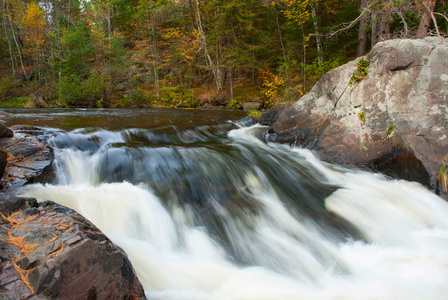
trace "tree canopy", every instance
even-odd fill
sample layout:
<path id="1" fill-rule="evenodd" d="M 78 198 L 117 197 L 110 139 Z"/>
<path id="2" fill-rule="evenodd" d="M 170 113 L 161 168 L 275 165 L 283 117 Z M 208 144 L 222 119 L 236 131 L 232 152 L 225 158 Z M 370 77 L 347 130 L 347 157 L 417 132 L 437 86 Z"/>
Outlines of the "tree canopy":
<path id="1" fill-rule="evenodd" d="M 430 35 L 442 36 L 448 33 L 447 1 L 427 0 L 227 0 L 220 1 L 188 0 L 2 0 L 0 19 L 0 101 L 4 104 L 17 97 L 34 95 L 53 105 L 64 105 L 99 107 L 142 106 L 166 105 L 180 107 L 193 107 L 205 102 L 216 102 L 230 106 L 247 101 L 258 101 L 265 107 L 280 101 L 294 101 L 307 92 L 325 72 L 365 53 L 378 42 L 394 38 L 420 38 Z"/>

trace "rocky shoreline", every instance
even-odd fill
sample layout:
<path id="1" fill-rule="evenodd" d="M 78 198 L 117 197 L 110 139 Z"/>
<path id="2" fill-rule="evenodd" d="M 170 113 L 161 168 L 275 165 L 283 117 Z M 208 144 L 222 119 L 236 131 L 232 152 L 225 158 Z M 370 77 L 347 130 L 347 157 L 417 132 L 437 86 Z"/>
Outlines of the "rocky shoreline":
<path id="1" fill-rule="evenodd" d="M 326 73 L 309 93 L 293 104 L 284 104 L 276 106 L 261 115 L 259 123 L 269 127 L 266 136 L 267 141 L 292 144 L 313 150 L 322 160 L 340 164 L 349 164 L 364 167 L 397 178 L 420 182 L 447 199 L 448 134 L 448 39 L 428 38 L 423 40 L 392 40 L 377 44 L 368 55 Z M 89 221 L 74 211 L 52 202 L 37 203 L 36 199 L 14 197 L 11 192 L 17 187 L 30 183 L 48 183 L 54 179 L 53 161 L 54 157 L 52 150 L 43 140 L 46 131 L 35 127 L 25 126 L 15 126 L 9 129 L 0 124 L 0 182 L 3 194 L 0 198 L 0 292 L 4 299 L 35 299 L 58 298 L 83 299 L 145 299 L 144 291 L 126 255 Z"/>
<path id="2" fill-rule="evenodd" d="M 26 126 L 15 126 L 11 130 L 0 124 L 0 166 L 3 194 L 0 199 L 0 293 L 3 299 L 128 299 L 145 299 L 144 291 L 126 254 L 112 242 L 92 223 L 74 211 L 50 201 L 39 203 L 35 199 L 12 196 L 14 189 L 25 184 L 38 182 L 45 183 L 53 180 L 53 153 L 50 147 L 38 138 L 46 133 L 39 128 Z"/>
<path id="3" fill-rule="evenodd" d="M 273 142 L 288 143 L 313 150 L 322 160 L 339 164 L 350 164 L 368 168 L 393 177 L 422 183 L 443 197 L 447 197 L 448 130 L 448 39 L 438 38 L 427 38 L 422 40 L 400 39 L 378 43 L 368 55 L 341 66 L 325 74 L 312 89 L 309 93 L 293 104 L 280 105 L 263 114 L 260 118 L 260 124 L 270 126 L 267 139 Z"/>

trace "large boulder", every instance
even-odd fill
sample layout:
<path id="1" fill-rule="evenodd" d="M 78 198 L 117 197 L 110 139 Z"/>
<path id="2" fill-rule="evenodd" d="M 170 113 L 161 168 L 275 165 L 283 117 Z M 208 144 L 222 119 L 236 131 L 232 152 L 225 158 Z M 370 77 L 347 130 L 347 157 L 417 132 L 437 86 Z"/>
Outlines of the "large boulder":
<path id="1" fill-rule="evenodd" d="M 12 126 L 15 133 L 12 137 L 0 139 L 0 151 L 6 153 L 7 164 L 3 159 L 5 155 L 0 155 L 0 167 L 5 163 L 4 173 L 2 177 L 2 184 L 5 186 L 16 186 L 28 183 L 34 183 L 38 182 L 45 183 L 49 182 L 54 178 L 53 167 L 53 151 L 47 144 L 38 138 L 46 133 L 40 128 L 25 126 Z"/>
<path id="2" fill-rule="evenodd" d="M 315 150 L 323 160 L 339 163 L 349 163 L 369 167 L 395 177 L 421 182 L 439 192 L 446 192 L 446 162 L 448 150 L 448 39 L 438 38 L 428 38 L 421 40 L 393 40 L 377 43 L 367 56 L 348 63 L 325 74 L 310 92 L 290 107 L 283 110 L 273 125 L 269 136 L 273 141 L 294 143 Z"/>
<path id="3" fill-rule="evenodd" d="M 45 202 L 39 205 L 35 199 L 10 198 L 0 200 L 1 208 L 3 213 L 0 219 L 0 281 L 2 299 L 140 299 L 145 299 L 143 289 L 126 255 L 118 248 L 90 222 L 72 210 L 51 202 Z"/>
<path id="4" fill-rule="evenodd" d="M 89 221 L 74 211 L 52 202 L 39 203 L 34 199 L 17 198 L 11 195 L 12 188 L 35 182 L 47 183 L 53 180 L 53 151 L 44 141 L 47 134 L 45 130 L 31 126 L 13 126 L 14 137 L 0 139 L 0 170 L 5 166 L 2 184 L 8 188 L 0 197 L 0 294 L 2 299 L 145 299 L 144 291 L 126 255 Z"/>

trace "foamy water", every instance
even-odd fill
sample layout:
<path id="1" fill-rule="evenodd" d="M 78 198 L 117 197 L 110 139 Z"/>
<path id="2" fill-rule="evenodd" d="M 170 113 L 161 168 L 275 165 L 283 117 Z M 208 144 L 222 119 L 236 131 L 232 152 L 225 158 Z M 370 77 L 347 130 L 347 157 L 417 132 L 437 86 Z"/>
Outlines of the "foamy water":
<path id="1" fill-rule="evenodd" d="M 235 150 L 223 151 L 216 145 L 201 145 L 195 148 L 173 147 L 125 149 L 125 153 L 140 161 L 122 174 L 132 174 L 127 180 L 115 181 L 102 169 L 105 155 L 112 159 L 109 143 L 100 144 L 98 152 L 63 148 L 57 150 L 59 182 L 52 185 L 30 185 L 19 193 L 42 200 L 51 200 L 74 209 L 91 221 L 125 251 L 130 258 L 149 299 L 336 299 L 448 299 L 448 203 L 416 183 L 388 180 L 381 175 L 331 166 L 321 162 L 309 151 L 265 144 L 255 137 L 264 128 L 252 127 L 229 131 L 227 144 Z M 334 214 L 337 224 L 344 223 L 356 230 L 357 234 L 338 234 L 338 228 L 327 215 Z M 295 203 L 296 196 L 304 201 L 311 208 L 305 209 Z M 328 186 L 329 193 L 314 189 L 319 185 Z M 279 172 L 265 166 L 278 163 Z M 300 182 L 305 188 L 293 189 L 294 184 Z M 178 184 L 166 187 L 165 182 Z M 233 198 L 229 202 L 219 197 Z"/>

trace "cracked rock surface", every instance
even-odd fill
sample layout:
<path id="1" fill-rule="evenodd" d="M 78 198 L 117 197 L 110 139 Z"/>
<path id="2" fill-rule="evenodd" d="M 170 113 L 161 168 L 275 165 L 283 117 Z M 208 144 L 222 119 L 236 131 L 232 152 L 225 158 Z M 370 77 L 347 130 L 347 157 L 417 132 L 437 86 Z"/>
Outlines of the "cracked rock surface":
<path id="1" fill-rule="evenodd" d="M 34 127 L 22 126 L 13 126 L 14 135 L 0 139 L 0 162 L 4 161 L 5 166 L 2 181 L 2 185 L 6 187 L 11 186 L 19 186 L 27 183 L 42 182 L 47 182 L 51 181 L 53 176 L 52 163 L 54 158 L 52 149 L 39 139 L 39 136 L 44 134 L 43 130 Z M 2 160 L 2 154 L 5 160 Z"/>
<path id="2" fill-rule="evenodd" d="M 5 129 L 6 134 L 0 140 L 0 170 L 3 176 L 1 183 L 4 190 L 0 196 L 0 299 L 145 299 L 144 291 L 126 254 L 108 239 L 102 232 L 86 219 L 74 211 L 58 204 L 49 201 L 41 203 L 32 198 L 27 199 L 13 196 L 12 191 L 16 188 L 29 183 L 46 183 L 53 180 L 53 151 L 44 141 L 46 132 L 41 129 L 28 126 L 13 126 L 11 132 Z"/>
<path id="3" fill-rule="evenodd" d="M 4 299 L 143 299 L 144 295 L 142 287 L 134 272 L 130 262 L 124 253 L 120 250 L 90 222 L 72 210 L 51 202 L 38 203 L 33 199 L 18 198 L 8 203 L 0 199 L 3 215 L 0 220 L 0 293 Z M 23 205 L 17 209 L 18 203 Z"/>
<path id="4" fill-rule="evenodd" d="M 400 39 L 387 41 L 376 44 L 368 55 L 341 66 L 325 74 L 311 90 L 294 104 L 270 116 L 261 117 L 262 123 L 271 127 L 268 137 L 271 141 L 286 142 L 314 150 L 321 159 L 331 162 L 352 164 L 370 168 L 394 177 L 419 182 L 431 188 L 437 193 L 447 196 L 448 129 L 448 39 L 438 38 L 426 38 L 422 40 Z M 369 61 L 368 74 L 354 79 L 354 75 L 359 68 L 358 62 L 362 59 Z"/>

